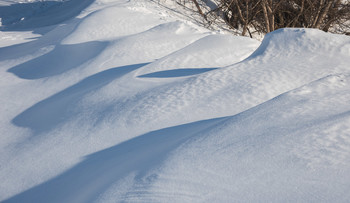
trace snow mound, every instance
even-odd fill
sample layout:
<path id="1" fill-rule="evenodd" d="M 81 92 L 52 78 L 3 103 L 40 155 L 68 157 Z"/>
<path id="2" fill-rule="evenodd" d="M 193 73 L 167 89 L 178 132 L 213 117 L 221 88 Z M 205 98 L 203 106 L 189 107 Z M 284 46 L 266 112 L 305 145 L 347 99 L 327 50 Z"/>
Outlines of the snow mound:
<path id="1" fill-rule="evenodd" d="M 17 75 L 18 77 L 28 79 L 37 79 L 46 77 L 50 77 L 56 75 L 61 74 L 71 69 L 81 65 L 87 61 L 95 57 L 106 47 L 106 43 L 98 42 L 89 42 L 85 43 L 70 45 L 57 45 L 52 51 L 26 63 L 21 64 L 10 69 L 8 71 Z"/>
<path id="2" fill-rule="evenodd" d="M 248 60 L 227 67 L 205 72 L 201 74 L 172 83 L 166 86 L 161 86 L 139 95 L 133 99 L 127 101 L 124 105 L 123 113 L 127 109 L 132 110 L 140 114 L 127 114 L 130 120 L 127 122 L 141 123 L 146 126 L 150 126 L 161 123 L 171 123 L 175 120 L 182 122 L 171 124 L 176 125 L 186 122 L 191 122 L 196 121 L 198 117 L 209 119 L 215 117 L 222 117 L 236 114 L 255 106 L 281 94 L 309 83 L 313 81 L 331 74 L 347 73 L 349 70 L 350 57 L 345 55 L 341 56 L 336 54 L 338 49 L 333 48 L 334 52 L 319 54 L 314 54 L 307 50 L 288 57 L 276 57 L 280 50 L 274 47 L 268 47 L 267 49 L 276 54 L 264 54 L 254 57 L 254 53 Z M 336 39 L 335 47 L 345 46 L 349 41 L 348 37 L 329 34 L 325 34 L 321 31 L 316 31 L 321 36 L 317 43 L 307 45 L 306 40 L 303 44 L 311 49 L 315 46 L 321 46 L 328 41 L 321 40 L 324 35 L 328 36 L 326 39 L 332 36 Z M 191 62 L 182 61 L 184 67 L 190 67 Z M 157 61 L 144 67 L 140 70 L 150 67 L 159 62 Z M 278 43 L 272 36 L 269 44 Z M 163 120 L 154 122 L 160 115 L 164 116 Z M 296 39 L 289 37 L 285 39 L 293 43 Z M 304 36 L 302 29 L 297 36 Z M 295 33 L 295 30 L 286 30 L 285 32 Z M 163 72 L 163 74 L 177 74 L 173 72 Z M 270 34 L 278 36 L 280 32 Z M 173 61 L 169 61 L 168 65 L 172 65 Z M 336 57 L 342 57 L 338 60 L 334 60 Z M 118 115 L 122 113 L 118 111 Z"/>
<path id="3" fill-rule="evenodd" d="M 23 21 L 23 27 L 40 35 L 28 40 L 28 32 L 17 31 L 1 32 L 0 45 L 12 37 L 12 45 L 0 48 L 0 178 L 0 201 L 13 202 L 216 202 L 242 201 L 291 202 L 309 201 L 345 202 L 350 199 L 348 192 L 350 187 L 350 106 L 350 38 L 310 29 L 282 29 L 268 34 L 261 44 L 252 39 L 215 33 L 181 18 L 162 6 L 148 0 L 99 0 L 92 3 L 88 1 L 64 1 L 42 9 L 37 15 L 27 14 L 33 17 Z M 71 4 L 90 5 L 78 15 L 79 6 L 63 7 Z M 6 21 L 10 25 L 21 27 L 22 23 Z M 55 26 L 34 28 L 46 25 Z"/>
<path id="4" fill-rule="evenodd" d="M 113 64 L 110 66 L 123 65 L 129 65 L 131 60 L 134 63 L 147 63 L 155 61 L 156 59 L 164 57 L 190 44 L 194 41 L 205 36 L 206 35 L 180 21 L 173 21 L 171 22 L 165 22 L 157 25 L 147 30 L 120 38 L 111 42 L 108 48 L 105 52 L 106 54 L 105 65 Z"/>
<path id="5" fill-rule="evenodd" d="M 350 185 L 348 181 L 350 169 L 349 159 L 350 155 L 350 128 L 348 124 L 350 120 L 350 109 L 347 102 L 350 95 L 350 75 L 345 75 L 329 76 L 279 96 L 237 115 L 223 118 L 206 120 L 163 129 L 145 134 L 126 142 L 93 154 L 74 167 L 57 177 L 8 200 L 8 202 L 29 201 L 47 201 L 60 202 L 64 201 L 81 202 L 96 200 L 104 202 L 121 201 L 161 202 L 165 201 L 190 202 L 233 201 L 286 201 L 291 199 L 302 201 L 328 201 L 332 200 L 345 201 L 350 197 L 346 190 Z M 34 194 L 45 194 L 39 196 Z"/>
<path id="6" fill-rule="evenodd" d="M 262 42 L 261 46 L 252 54 L 251 58 L 261 55 L 268 55 L 268 57 L 284 57 L 303 56 L 303 54 L 314 55 L 325 55 L 342 57 L 345 56 L 345 57 L 349 55 L 349 40 L 347 36 L 337 35 L 333 35 L 321 31 L 316 29 L 287 28 L 283 28 L 273 32 L 266 35 Z"/>
<path id="7" fill-rule="evenodd" d="M 134 34 L 147 30 L 154 26 L 159 24 L 159 17 L 151 14 L 132 10 L 127 8 L 119 7 L 109 7 L 95 12 L 85 17 L 73 33 L 63 40 L 63 43 L 67 44 L 78 43 L 82 43 L 90 41 L 108 40 L 115 39 L 122 36 Z"/>
<path id="8" fill-rule="evenodd" d="M 222 67 L 233 64 L 242 60 L 249 56 L 256 48 L 260 44 L 255 40 L 244 37 L 240 37 L 228 35 L 210 35 L 205 37 L 204 37 L 182 49 L 158 60 L 151 64 L 137 71 L 137 74 L 141 75 L 170 70 L 174 70 L 175 68 L 180 71 L 180 69 L 207 68 L 217 68 Z M 206 60 L 209 58 L 213 58 L 214 61 Z M 170 63 L 173 67 L 168 67 Z M 191 66 L 191 64 L 195 64 L 195 66 Z M 169 76 L 172 77 L 171 73 Z"/>
<path id="9" fill-rule="evenodd" d="M 124 182 L 129 185 L 127 192 L 120 195 L 118 200 L 135 201 L 164 201 L 191 202 L 268 201 L 279 202 L 292 200 L 301 201 L 337 201 L 346 202 L 350 197 L 346 189 L 350 187 L 349 179 L 350 165 L 350 128 L 348 124 L 350 120 L 350 109 L 348 103 L 350 86 L 349 75 L 336 75 L 327 77 L 277 97 L 237 115 L 219 121 L 213 120 L 209 123 L 202 123 L 202 130 L 196 133 L 186 140 L 175 150 L 169 153 L 169 157 L 158 166 L 146 172 L 141 172 Z M 112 189 L 105 194 L 105 199 L 110 200 L 117 191 Z"/>

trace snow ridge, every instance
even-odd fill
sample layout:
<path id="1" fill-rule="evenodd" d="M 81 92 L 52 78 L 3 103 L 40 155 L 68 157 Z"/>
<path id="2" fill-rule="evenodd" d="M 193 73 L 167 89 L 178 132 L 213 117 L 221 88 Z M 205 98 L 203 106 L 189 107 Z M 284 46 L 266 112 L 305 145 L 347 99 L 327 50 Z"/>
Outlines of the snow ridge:
<path id="1" fill-rule="evenodd" d="M 34 2 L 51 6 L 38 7 L 35 13 L 29 12 L 30 5 L 14 1 L 1 1 L 0 11 L 3 24 L 0 33 L 0 135 L 0 201 L 9 202 L 214 202 L 251 201 L 274 202 L 297 201 L 348 202 L 350 183 L 350 38 L 311 29 L 281 29 L 267 35 L 261 43 L 252 39 L 213 32 L 181 18 L 152 1 L 97 0 L 93 1 L 76 1 Z M 18 11 L 25 11 L 23 21 L 12 15 Z"/>

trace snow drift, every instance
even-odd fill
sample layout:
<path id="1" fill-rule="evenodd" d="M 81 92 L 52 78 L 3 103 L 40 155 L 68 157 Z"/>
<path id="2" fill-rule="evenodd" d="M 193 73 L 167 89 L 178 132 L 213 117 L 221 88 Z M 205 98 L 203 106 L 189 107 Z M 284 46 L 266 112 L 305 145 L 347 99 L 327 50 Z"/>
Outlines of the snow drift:
<path id="1" fill-rule="evenodd" d="M 12 36 L 12 46 L 0 47 L 0 92 L 2 104 L 0 108 L 0 200 L 6 202 L 206 202 L 249 201 L 330 201 L 349 202 L 350 166 L 350 38 L 309 29 L 282 29 L 268 34 L 261 43 L 248 38 L 216 33 L 205 29 L 183 19 L 160 6 L 149 1 L 100 0 L 93 3 L 74 18 L 47 22 L 44 14 L 36 15 L 38 28 L 34 31 L 43 35 L 35 39 L 26 40 L 27 32 L 1 32 L 1 36 Z M 58 8 L 49 15 L 58 16 L 62 13 Z M 60 8 L 72 8 L 64 0 Z M 44 8 L 41 13 L 49 12 L 49 8 Z"/>

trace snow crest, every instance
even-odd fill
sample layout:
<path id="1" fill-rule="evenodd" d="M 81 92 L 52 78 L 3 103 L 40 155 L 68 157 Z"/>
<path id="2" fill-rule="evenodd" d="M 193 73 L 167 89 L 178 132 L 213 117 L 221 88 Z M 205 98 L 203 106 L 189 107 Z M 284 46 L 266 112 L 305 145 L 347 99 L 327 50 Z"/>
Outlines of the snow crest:
<path id="1" fill-rule="evenodd" d="M 53 6 L 42 6 L 34 15 L 26 5 L 14 0 L 1 2 L 0 13 L 2 20 L 0 35 L 0 143 L 0 201 L 9 202 L 230 202 L 234 201 L 291 202 L 348 202 L 350 183 L 350 38 L 311 29 L 282 29 L 268 34 L 261 43 L 252 39 L 213 32 L 195 24 L 165 8 L 162 4 L 174 5 L 167 1 L 155 2 L 147 0 L 114 0 L 45 2 Z M 19 14 L 27 15 L 22 21 L 18 21 Z M 37 5 L 46 1 L 35 1 Z"/>

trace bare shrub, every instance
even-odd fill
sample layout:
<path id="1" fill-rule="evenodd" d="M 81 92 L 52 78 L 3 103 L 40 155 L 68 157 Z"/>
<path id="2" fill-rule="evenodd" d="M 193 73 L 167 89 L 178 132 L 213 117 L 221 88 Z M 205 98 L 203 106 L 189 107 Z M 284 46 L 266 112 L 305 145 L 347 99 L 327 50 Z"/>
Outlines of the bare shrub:
<path id="1" fill-rule="evenodd" d="M 182 0 L 177 0 L 180 4 L 188 1 L 188 3 L 195 5 L 196 10 L 207 22 L 209 24 L 218 19 L 222 19 L 232 29 L 240 30 L 243 36 L 248 34 L 252 37 L 251 32 L 266 33 L 271 32 L 279 28 L 294 27 L 315 28 L 336 33 L 346 34 L 350 34 L 350 0 Z M 208 1 L 215 4 L 215 8 L 207 8 Z"/>

